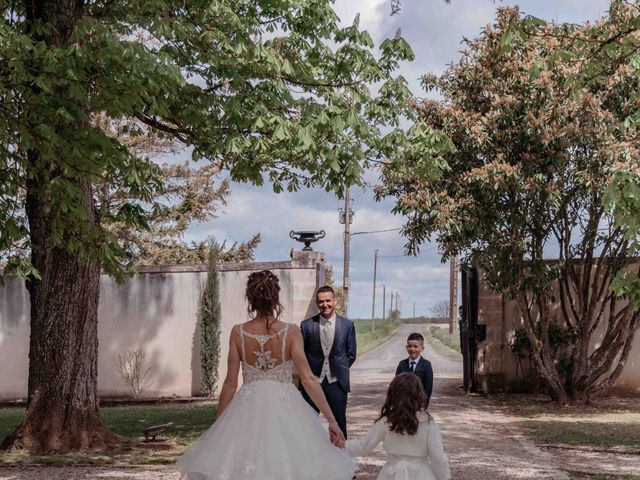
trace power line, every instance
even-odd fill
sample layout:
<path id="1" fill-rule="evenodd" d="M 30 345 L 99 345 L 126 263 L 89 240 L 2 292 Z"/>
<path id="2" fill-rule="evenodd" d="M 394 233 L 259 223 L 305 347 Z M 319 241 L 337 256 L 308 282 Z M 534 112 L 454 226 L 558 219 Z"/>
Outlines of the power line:
<path id="1" fill-rule="evenodd" d="M 392 253 L 385 255 L 381 255 L 377 258 L 411 258 L 418 259 L 420 258 L 420 254 L 436 249 L 437 247 L 434 247 L 436 246 L 421 250 L 418 255 L 409 255 L 402 253 L 403 254 L 397 253 L 399 254 Z"/>
<path id="2" fill-rule="evenodd" d="M 387 232 L 398 231 L 402 230 L 402 227 L 397 227 L 399 228 L 387 229 L 370 231 L 354 232 L 349 235 L 353 236 L 354 235 L 367 234 L 382 233 Z"/>

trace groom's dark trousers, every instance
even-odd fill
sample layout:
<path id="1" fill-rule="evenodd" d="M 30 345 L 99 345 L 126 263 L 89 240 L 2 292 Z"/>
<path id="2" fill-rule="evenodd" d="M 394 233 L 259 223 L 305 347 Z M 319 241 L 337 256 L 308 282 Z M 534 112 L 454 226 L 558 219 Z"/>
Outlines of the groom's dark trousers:
<path id="1" fill-rule="evenodd" d="M 341 430 L 347 437 L 346 416 L 347 398 L 350 388 L 349 370 L 356 358 L 356 336 L 353 322 L 336 314 L 336 321 L 334 339 L 329 355 L 329 366 L 332 374 L 337 380 L 330 384 L 325 377 L 321 383 L 322 390 Z M 320 314 L 303 321 L 301 325 L 305 353 L 312 372 L 319 378 L 325 358 L 320 337 Z M 302 387 L 302 394 L 306 401 L 318 412 L 318 409 Z"/>

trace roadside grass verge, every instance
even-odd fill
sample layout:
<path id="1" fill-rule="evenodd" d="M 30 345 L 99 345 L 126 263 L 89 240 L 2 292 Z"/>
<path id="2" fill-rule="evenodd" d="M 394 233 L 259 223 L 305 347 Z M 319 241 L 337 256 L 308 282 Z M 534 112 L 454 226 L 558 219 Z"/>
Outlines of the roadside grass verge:
<path id="1" fill-rule="evenodd" d="M 359 356 L 372 350 L 383 343 L 395 333 L 403 324 L 402 322 L 383 321 L 380 319 L 376 319 L 375 332 L 372 332 L 371 323 L 371 319 L 358 319 L 353 321 L 356 329 L 357 345 L 357 354 Z"/>
<path id="2" fill-rule="evenodd" d="M 462 356 L 460 352 L 459 335 L 456 333 L 449 335 L 448 328 L 432 325 L 423 325 L 423 332 L 427 340 L 432 346 L 437 353 L 450 359 L 461 360 Z"/>

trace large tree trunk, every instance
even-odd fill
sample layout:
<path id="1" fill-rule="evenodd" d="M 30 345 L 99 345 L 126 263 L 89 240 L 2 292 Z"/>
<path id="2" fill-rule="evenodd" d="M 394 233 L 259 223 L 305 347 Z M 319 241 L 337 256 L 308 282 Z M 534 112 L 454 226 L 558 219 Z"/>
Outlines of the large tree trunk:
<path id="1" fill-rule="evenodd" d="M 636 311 L 632 304 L 628 304 L 621 308 L 617 307 L 620 302 L 610 290 L 611 281 L 619 269 L 609 270 L 605 279 L 589 273 L 591 268 L 582 273 L 586 278 L 576 277 L 587 286 L 579 289 L 560 280 L 560 291 L 562 311 L 566 325 L 575 325 L 569 321 L 575 322 L 576 339 L 569 345 L 570 367 L 569 372 L 561 372 L 555 360 L 558 356 L 551 343 L 548 334 L 548 326 L 556 320 L 549 315 L 549 298 L 545 292 L 537 294 L 538 302 L 534 307 L 527 293 L 519 292 L 516 299 L 522 315 L 524 328 L 531 343 L 532 362 L 536 372 L 544 384 L 550 397 L 559 404 L 587 404 L 613 386 L 622 373 L 632 347 L 635 334 L 640 324 L 640 313 Z M 600 336 L 598 345 L 592 352 L 589 347 L 599 323 L 607 321 L 605 332 Z M 569 299 L 570 291 L 581 291 L 581 295 L 576 299 Z M 589 307 L 588 302 L 589 296 L 597 295 L 596 300 Z M 566 306 L 573 301 L 571 318 Z M 604 316 L 605 307 L 609 307 L 609 312 Z M 591 289 L 585 294 L 587 288 Z"/>
<path id="2" fill-rule="evenodd" d="M 81 193 L 74 199 L 86 208 L 86 218 L 69 222 L 55 210 L 60 207 L 51 199 L 48 188 L 52 179 L 62 178 L 62 172 L 48 159 L 43 159 L 35 149 L 28 152 L 28 172 L 26 211 L 29 222 L 33 266 L 38 270 L 42 280 L 31 278 L 27 284 L 30 295 L 31 316 L 30 353 L 27 413 L 23 423 L 2 442 L 1 449 L 24 448 L 32 452 L 65 452 L 75 450 L 100 450 L 108 443 L 116 441 L 120 438 L 103 425 L 99 415 L 97 389 L 97 313 L 99 297 L 100 264 L 88 254 L 91 248 L 65 249 L 54 244 L 54 230 L 63 245 L 80 245 L 89 241 L 86 237 L 99 227 L 91 181 L 80 172 L 71 178 L 66 177 Z M 25 1 L 28 33 L 37 41 L 43 42 L 54 48 L 66 45 L 76 23 L 83 13 L 84 2 L 76 0 Z M 34 26 L 40 22 L 51 23 L 55 28 L 45 36 Z M 34 88 L 35 96 L 47 94 Z M 66 92 L 62 91 L 56 94 L 63 98 Z"/>
<path id="3" fill-rule="evenodd" d="M 30 354 L 27 415 L 24 421 L 2 444 L 2 448 L 24 448 L 34 452 L 65 452 L 75 450 L 98 450 L 120 438 L 103 425 L 99 415 L 97 389 L 97 356 L 98 352 L 97 317 L 99 295 L 100 265 L 86 258 L 79 257 L 52 245 L 51 236 L 51 204 L 38 180 L 31 180 L 28 185 L 26 210 L 29 221 L 32 243 L 32 262 L 41 274 L 42 280 L 30 279 L 27 284 L 30 295 L 31 317 Z M 78 185 L 82 190 L 88 213 L 87 221 L 90 227 L 96 226 L 97 221 L 91 186 L 89 180 L 79 180 Z M 37 164 L 37 154 L 30 155 Z"/>
<path id="4" fill-rule="evenodd" d="M 565 404 L 570 402 L 570 398 L 562 382 L 552 358 L 552 353 L 548 339 L 548 335 L 544 335 L 545 341 L 540 340 L 538 333 L 534 329 L 535 322 L 542 316 L 548 322 L 548 312 L 546 308 L 539 309 L 543 311 L 532 311 L 532 306 L 529 298 L 526 293 L 519 292 L 516 298 L 523 320 L 523 324 L 531 345 L 531 355 L 532 363 L 536 372 L 544 384 L 550 397 L 556 402 L 560 404 Z"/>

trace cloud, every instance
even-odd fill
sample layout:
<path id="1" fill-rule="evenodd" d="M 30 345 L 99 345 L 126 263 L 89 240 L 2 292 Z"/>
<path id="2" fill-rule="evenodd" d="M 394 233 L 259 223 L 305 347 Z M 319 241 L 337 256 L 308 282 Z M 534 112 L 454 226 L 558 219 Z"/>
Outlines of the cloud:
<path id="1" fill-rule="evenodd" d="M 379 43 L 384 37 L 393 21 L 389 14 L 390 10 L 389 0 L 350 0 L 348 1 L 337 1 L 334 5 L 334 10 L 340 19 L 342 26 L 347 26 L 351 24 L 358 13 L 360 14 L 360 29 L 368 31 L 375 43 Z"/>
<path id="2" fill-rule="evenodd" d="M 370 33 L 376 44 L 399 28 L 416 53 L 416 61 L 400 65 L 400 73 L 406 77 L 414 93 L 422 95 L 417 78 L 427 72 L 441 72 L 460 58 L 462 37 L 476 37 L 485 25 L 493 22 L 497 6 L 520 3 L 521 11 L 552 20 L 574 22 L 598 18 L 608 7 L 608 0 L 532 0 L 493 2 L 489 0 L 454 0 L 450 6 L 439 0 L 403 0 L 403 11 L 398 15 L 390 16 L 389 0 L 339 0 L 333 5 L 344 26 L 351 24 L 356 13 L 361 12 L 360 25 Z M 317 189 L 275 195 L 269 186 L 257 187 L 235 183 L 224 215 L 205 224 L 195 225 L 189 230 L 188 239 L 201 239 L 213 234 L 220 240 L 246 240 L 259 231 L 264 241 L 257 250 L 257 261 L 288 260 L 290 249 L 301 246 L 289 238 L 289 230 L 326 230 L 326 238 L 314 245 L 314 249 L 325 252 L 328 263 L 333 264 L 336 283 L 342 284 L 343 246 L 343 226 L 338 223 L 338 208 L 345 204 L 333 195 Z M 410 314 L 415 300 L 417 314 L 428 314 L 429 307 L 449 297 L 449 266 L 441 263 L 437 249 L 432 245 L 424 245 L 419 257 L 402 257 L 405 241 L 397 231 L 352 236 L 350 269 L 351 283 L 350 315 L 354 318 L 370 318 L 371 312 L 374 250 L 379 250 L 376 311 L 380 314 L 382 306 L 382 287 L 386 284 L 387 294 L 399 292 L 404 306 L 404 315 Z M 352 192 L 355 215 L 352 231 L 368 231 L 398 227 L 404 223 L 404 218 L 391 213 L 394 202 L 390 199 L 375 203 L 371 191 L 354 188 Z M 367 182 L 377 183 L 377 173 L 367 173 Z"/>

